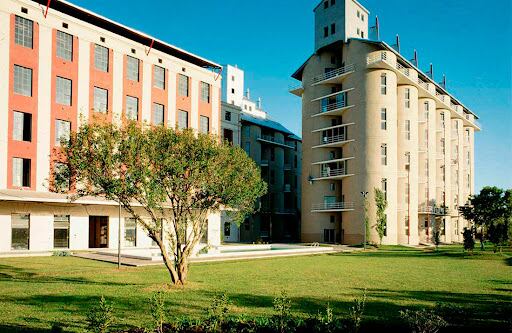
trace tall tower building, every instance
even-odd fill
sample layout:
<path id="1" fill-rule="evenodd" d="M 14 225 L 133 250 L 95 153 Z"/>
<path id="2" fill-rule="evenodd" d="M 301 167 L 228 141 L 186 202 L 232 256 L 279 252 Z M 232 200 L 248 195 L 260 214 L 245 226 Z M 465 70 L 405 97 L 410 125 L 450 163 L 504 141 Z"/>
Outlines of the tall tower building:
<path id="1" fill-rule="evenodd" d="M 442 242 L 461 241 L 463 228 L 468 224 L 458 213 L 458 206 L 463 205 L 474 191 L 474 132 L 480 130 L 477 116 L 446 90 L 445 85 L 434 82 L 432 70 L 429 74 L 421 72 L 416 61 L 410 61 L 395 48 L 376 38 L 370 39 L 370 31 L 378 27 L 369 28 L 369 11 L 355 0 L 323 0 L 315 9 L 315 52 L 292 76 L 303 84 L 289 91 L 302 98 L 303 149 L 302 206 L 301 240 L 351 244 L 362 243 L 364 235 L 364 208 L 365 201 L 370 222 L 370 241 L 379 242 L 375 227 L 376 217 L 375 190 L 382 189 L 387 201 L 387 224 L 383 244 L 414 244 L 432 242 L 433 227 L 441 230 Z"/>

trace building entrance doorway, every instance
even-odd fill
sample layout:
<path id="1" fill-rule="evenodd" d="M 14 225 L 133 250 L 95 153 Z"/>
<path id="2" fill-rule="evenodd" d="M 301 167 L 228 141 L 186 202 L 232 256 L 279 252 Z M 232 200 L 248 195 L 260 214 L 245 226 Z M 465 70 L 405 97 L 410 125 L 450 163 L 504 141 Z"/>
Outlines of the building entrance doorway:
<path id="1" fill-rule="evenodd" d="M 89 216 L 89 248 L 108 248 L 109 231 L 108 224 L 108 216 Z"/>

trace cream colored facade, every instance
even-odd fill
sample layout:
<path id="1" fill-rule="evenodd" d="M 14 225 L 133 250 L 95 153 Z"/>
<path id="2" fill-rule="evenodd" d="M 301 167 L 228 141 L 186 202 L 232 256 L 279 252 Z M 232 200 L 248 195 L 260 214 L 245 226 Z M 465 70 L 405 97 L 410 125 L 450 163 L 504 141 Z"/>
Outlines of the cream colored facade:
<path id="1" fill-rule="evenodd" d="M 366 34 L 363 39 L 359 33 L 369 29 L 349 29 L 354 21 L 368 23 L 368 10 L 348 11 L 361 5 L 353 0 L 336 1 L 334 6 L 325 5 L 325 0 L 315 10 L 316 22 L 328 27 L 328 19 L 339 23 L 340 17 L 349 22 L 346 33 L 339 36 L 326 45 L 316 41 L 316 52 L 292 76 L 303 83 L 290 91 L 302 98 L 303 149 L 302 206 L 302 241 L 333 242 L 352 244 L 361 243 L 364 235 L 363 193 L 367 192 L 368 212 L 371 228 L 370 237 L 372 242 L 378 242 L 378 235 L 374 228 L 376 212 L 374 194 L 376 188 L 384 190 L 388 201 L 386 234 L 383 239 L 383 244 L 415 244 L 432 242 L 432 227 L 439 226 L 442 232 L 442 242 L 462 241 L 462 231 L 467 224 L 459 214 L 457 208 L 465 203 L 469 195 L 474 192 L 474 132 L 480 130 L 474 114 L 442 87 L 384 42 L 368 40 Z M 366 14 L 365 21 L 361 20 L 361 13 Z"/>

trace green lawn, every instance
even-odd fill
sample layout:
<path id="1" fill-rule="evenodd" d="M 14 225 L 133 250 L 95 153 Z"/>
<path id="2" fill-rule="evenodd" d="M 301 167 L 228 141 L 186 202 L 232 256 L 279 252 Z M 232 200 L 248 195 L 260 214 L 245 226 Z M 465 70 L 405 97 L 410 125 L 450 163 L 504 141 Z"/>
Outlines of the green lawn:
<path id="1" fill-rule="evenodd" d="M 183 289 L 165 290 L 170 315 L 202 316 L 210 301 L 217 293 L 226 293 L 233 304 L 233 312 L 260 315 L 272 313 L 272 299 L 284 289 L 293 301 L 293 311 L 298 315 L 315 314 L 329 303 L 337 314 L 345 315 L 354 297 L 361 296 L 367 288 L 368 302 L 365 320 L 370 323 L 376 321 L 390 326 L 399 321 L 398 314 L 400 309 L 432 306 L 439 302 L 458 304 L 471 312 L 472 325 L 504 325 L 512 305 L 512 270 L 511 253 L 499 254 L 477 252 L 471 257 L 464 257 L 460 247 L 449 246 L 441 249 L 439 253 L 396 247 L 391 247 L 364 253 L 323 255 L 246 261 L 194 264 L 191 268 L 190 283 Z M 129 325 L 142 326 L 149 322 L 148 299 L 153 292 L 165 288 L 169 278 L 163 266 L 139 268 L 123 268 L 120 272 L 115 265 L 70 257 L 28 258 L 0 259 L 0 333 L 20 326 L 46 330 L 55 322 L 61 323 L 68 331 L 81 331 L 84 327 L 84 318 L 89 308 L 103 295 L 115 304 L 115 313 L 122 327 Z"/>

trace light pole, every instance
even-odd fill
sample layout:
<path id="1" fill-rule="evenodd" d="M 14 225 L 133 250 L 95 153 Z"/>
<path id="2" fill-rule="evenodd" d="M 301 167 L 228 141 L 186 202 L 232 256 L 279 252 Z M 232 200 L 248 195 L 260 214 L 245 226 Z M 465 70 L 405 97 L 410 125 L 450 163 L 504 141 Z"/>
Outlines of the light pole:
<path id="1" fill-rule="evenodd" d="M 366 244 L 367 240 L 366 241 L 367 222 L 367 204 L 366 204 L 368 193 L 367 191 L 362 191 L 361 194 L 363 198 L 363 242 L 363 247 L 364 251 L 366 248 Z"/>

